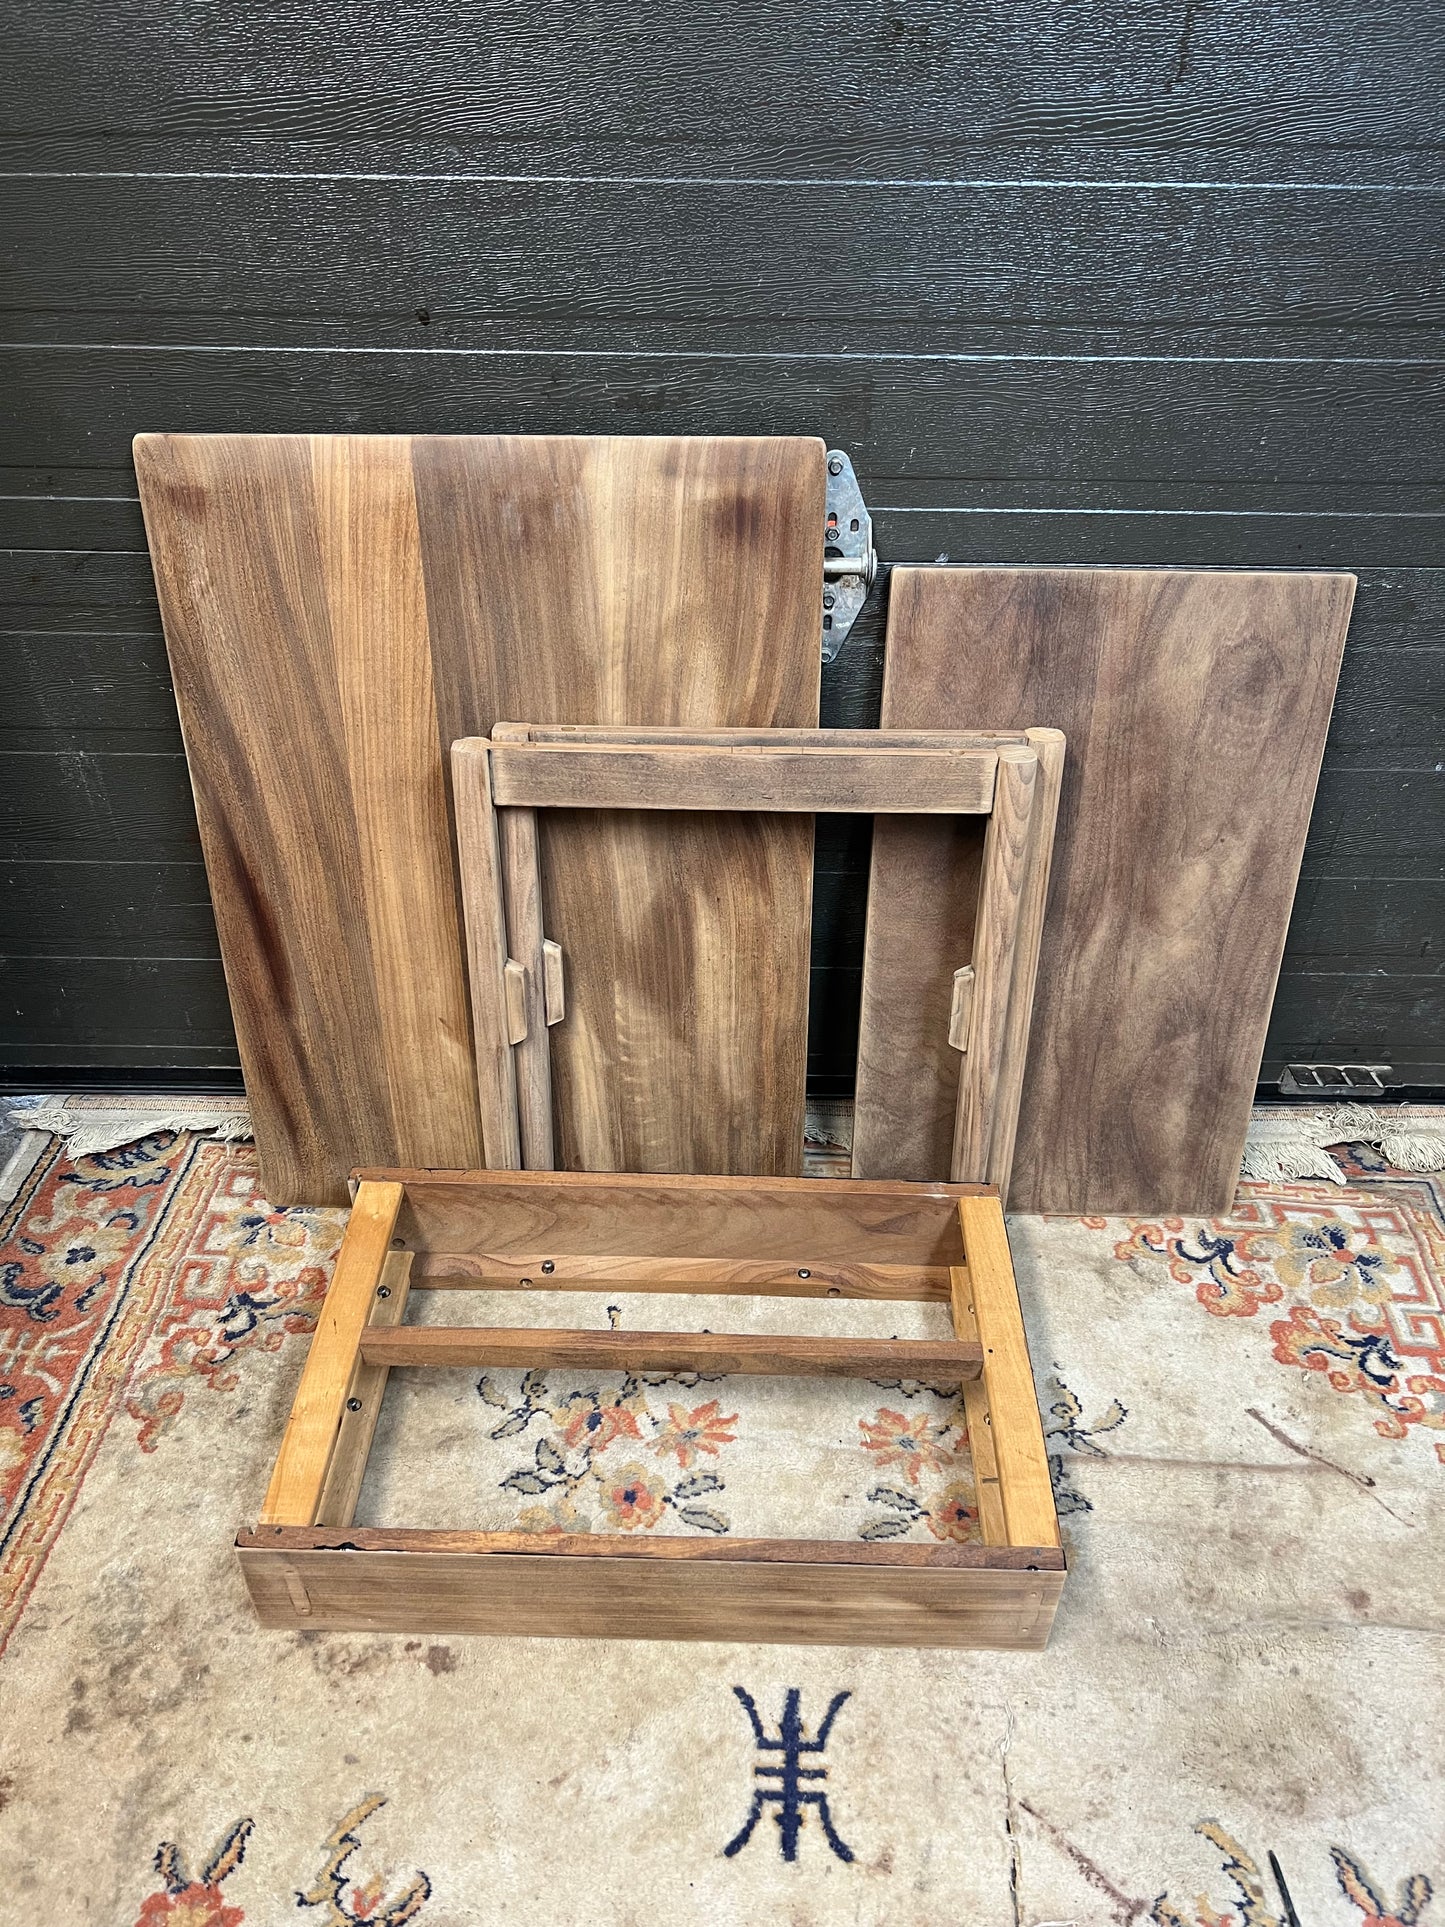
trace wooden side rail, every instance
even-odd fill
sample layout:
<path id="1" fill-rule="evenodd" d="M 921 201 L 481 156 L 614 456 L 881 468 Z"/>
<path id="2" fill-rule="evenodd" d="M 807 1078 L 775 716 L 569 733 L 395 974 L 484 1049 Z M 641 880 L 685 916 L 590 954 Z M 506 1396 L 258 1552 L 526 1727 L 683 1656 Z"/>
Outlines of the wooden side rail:
<path id="1" fill-rule="evenodd" d="M 701 1372 L 777 1376 L 899 1377 L 952 1384 L 980 1376 L 983 1354 L 979 1342 L 629 1331 L 542 1328 L 413 1326 L 397 1329 L 366 1328 L 360 1335 L 360 1356 L 369 1364 L 393 1366 L 494 1366 L 525 1370 L 540 1367 L 617 1372 Z"/>
<path id="2" fill-rule="evenodd" d="M 965 1401 L 972 1447 L 976 1414 L 990 1443 L 984 1455 L 986 1482 L 996 1481 L 998 1508 L 985 1511 L 981 1490 L 979 1507 L 986 1532 L 1004 1528 L 1008 1545 L 1058 1546 L 1059 1538 L 1047 1453 L 1001 1206 L 996 1196 L 960 1198 L 958 1208 L 968 1266 L 956 1274 L 954 1329 L 961 1340 L 975 1332 L 982 1349 L 982 1385 L 987 1412 Z"/>
<path id="3" fill-rule="evenodd" d="M 261 1513 L 262 1524 L 309 1526 L 316 1522 L 337 1441 L 359 1363 L 359 1342 L 378 1301 L 404 1188 L 400 1182 L 370 1181 L 358 1185 L 343 1242 L 320 1314 Z"/>
<path id="4" fill-rule="evenodd" d="M 775 1297 L 836 1298 L 922 1302 L 949 1301 L 952 1289 L 950 1267 L 939 1265 L 839 1263 L 801 1256 L 793 1260 L 746 1260 L 694 1257 L 612 1256 L 511 1252 L 432 1251 L 417 1254 L 411 1280 L 431 1288 L 509 1290 L 650 1292 L 711 1295 L 744 1294 Z"/>
<path id="5" fill-rule="evenodd" d="M 884 747 L 843 750 L 711 745 L 544 744 L 470 739 L 454 746 L 454 755 L 490 756 L 492 797 L 497 807 L 932 814 L 986 813 L 992 808 L 997 754 L 992 748 L 927 749 Z"/>

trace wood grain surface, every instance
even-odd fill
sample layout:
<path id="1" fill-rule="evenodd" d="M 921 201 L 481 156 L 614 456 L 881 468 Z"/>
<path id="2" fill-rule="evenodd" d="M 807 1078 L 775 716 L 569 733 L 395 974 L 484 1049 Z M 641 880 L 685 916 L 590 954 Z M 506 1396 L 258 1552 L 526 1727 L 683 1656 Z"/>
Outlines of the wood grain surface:
<path id="1" fill-rule="evenodd" d="M 393 1181 L 364 1181 L 358 1188 L 341 1247 L 311 1343 L 260 1515 L 263 1523 L 306 1526 L 316 1521 L 349 1395 L 355 1382 L 360 1336 L 372 1315 L 402 1197 L 402 1185 Z"/>
<path id="2" fill-rule="evenodd" d="M 993 1548 L 978 1548 L 989 1562 L 867 1558 L 823 1540 L 791 1556 L 751 1556 L 759 1541 L 727 1546 L 728 1557 L 665 1556 L 661 1539 L 640 1548 L 576 1534 L 564 1552 L 539 1534 L 526 1546 L 487 1547 L 487 1535 L 471 1535 L 471 1550 L 395 1549 L 412 1535 L 386 1534 L 391 1546 L 371 1544 L 351 1532 L 352 1550 L 267 1544 L 261 1535 L 241 1535 L 237 1556 L 261 1624 L 273 1628 L 571 1637 L 655 1638 L 868 1646 L 1041 1648 L 1046 1642 L 1066 1575 L 1041 1561 L 999 1565 Z M 869 1555 L 917 1550 L 869 1546 Z M 698 1544 L 677 1538 L 668 1549 Z"/>
<path id="3" fill-rule="evenodd" d="M 563 1256 L 683 1258 L 853 1265 L 953 1266 L 965 1260 L 955 1207 L 963 1196 L 988 1194 L 985 1186 L 831 1179 L 718 1177 L 506 1171 L 441 1172 L 386 1169 L 358 1171 L 358 1180 L 400 1181 L 405 1193 L 396 1232 L 404 1247 L 424 1253 L 544 1254 L 540 1267 Z"/>
<path id="4" fill-rule="evenodd" d="M 142 436 L 135 459 L 266 1193 L 276 1203 L 341 1203 L 346 1169 L 359 1162 L 465 1167 L 481 1162 L 444 749 L 510 715 L 543 721 L 806 727 L 817 722 L 823 445 L 809 438 Z M 734 1120 L 721 1154 L 733 1169 L 794 1170 L 800 1153 L 801 1070 L 779 1059 L 771 1027 L 723 1017 L 746 969 L 753 1010 L 790 1000 L 807 972 L 811 824 L 747 829 L 732 886 L 778 906 L 769 954 L 736 962 L 721 956 L 704 879 L 720 871 L 717 826 L 620 816 L 569 828 L 550 859 L 549 933 L 581 959 L 569 985 L 569 1019 L 552 1031 L 560 1159 L 687 1169 L 718 1154 L 706 1120 L 728 1111 L 736 1071 L 765 1100 Z M 646 981 L 657 919 L 685 928 L 700 966 L 716 972 L 720 999 L 691 1041 L 713 1074 L 695 1078 L 688 1113 L 663 1129 L 649 1115 L 676 1066 L 633 1012 L 628 989 Z M 623 1095 L 584 1144 L 568 1126 L 604 1062 L 624 1067 Z M 617 928 L 607 948 L 579 941 L 600 921 Z"/>
<path id="5" fill-rule="evenodd" d="M 366 1329 L 360 1336 L 360 1357 L 370 1365 L 423 1367 L 498 1366 L 525 1371 L 542 1366 L 590 1372 L 719 1373 L 768 1376 L 834 1376 L 888 1379 L 900 1378 L 952 1385 L 980 1375 L 982 1355 L 978 1342 L 890 1338 L 568 1329 L 550 1327 L 408 1326 L 401 1329 Z"/>
<path id="6" fill-rule="evenodd" d="M 1073 1212 L 1222 1211 L 1232 1198 L 1350 612 L 1354 578 L 1345 574 L 1004 568 L 895 569 L 883 707 L 884 726 L 1054 725 L 1069 742 L 1009 1203 L 1012 1210 Z M 893 958 L 908 1014 L 900 1023 L 944 1040 L 964 915 L 930 921 L 929 897 L 941 887 L 964 893 L 978 827 L 908 823 L 875 840 L 872 889 L 884 891 L 913 938 Z M 950 1168 L 941 1120 L 955 1075 L 942 1042 L 914 1065 L 917 1130 L 871 1164 L 876 1175 L 930 1177 Z M 887 1069 L 897 1077 L 908 1067 L 900 1044 Z"/>

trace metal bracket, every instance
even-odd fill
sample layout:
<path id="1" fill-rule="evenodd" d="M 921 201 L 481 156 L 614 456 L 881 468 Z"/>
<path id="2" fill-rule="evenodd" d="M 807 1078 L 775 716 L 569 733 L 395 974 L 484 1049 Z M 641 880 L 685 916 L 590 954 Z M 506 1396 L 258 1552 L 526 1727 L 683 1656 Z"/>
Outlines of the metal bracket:
<path id="1" fill-rule="evenodd" d="M 842 450 L 832 449 L 827 454 L 822 604 L 822 661 L 829 664 L 835 659 L 866 600 L 877 571 L 877 555 L 873 546 L 871 520 L 849 457 Z"/>

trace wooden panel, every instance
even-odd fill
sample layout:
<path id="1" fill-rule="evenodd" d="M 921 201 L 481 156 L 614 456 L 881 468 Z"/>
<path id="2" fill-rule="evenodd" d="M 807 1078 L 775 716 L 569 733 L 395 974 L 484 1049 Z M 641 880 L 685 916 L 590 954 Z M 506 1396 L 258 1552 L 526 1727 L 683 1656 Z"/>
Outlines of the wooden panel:
<path id="1" fill-rule="evenodd" d="M 241 1535 L 239 1561 L 261 1623 L 272 1628 L 573 1637 L 700 1639 L 768 1643 L 878 1646 L 1040 1648 L 1046 1643 L 1065 1575 L 1058 1569 L 858 1558 L 827 1541 L 781 1557 L 749 1557 L 758 1542 L 708 1546 L 706 1556 L 689 1556 L 700 1541 L 652 1539 L 645 1547 L 577 1535 L 567 1547 L 537 1535 L 525 1548 L 485 1549 L 485 1535 L 474 1535 L 475 1551 L 388 1550 L 414 1535 L 351 1535 L 356 1551 L 266 1544 L 263 1535 Z M 868 1547 L 869 1554 L 929 1549 Z"/>
<path id="2" fill-rule="evenodd" d="M 986 704 L 989 724 L 1058 725 L 1069 747 L 1009 1206 L 1014 1209 L 1090 1212 L 1223 1211 L 1233 1192 L 1350 609 L 1352 576 L 1117 570 L 895 569 L 883 721 L 971 724 Z M 878 837 L 872 883 L 907 921 L 916 877 L 946 868 L 949 853 L 925 824 L 900 857 Z M 947 1169 L 947 1143 L 918 1135 L 873 1147 L 865 1170 L 923 1177 Z M 921 943 L 910 981 L 906 950 L 892 960 L 906 1003 L 941 1007 L 936 1027 L 946 1034 L 948 996 L 936 949 Z M 900 1114 L 916 1096 L 899 1092 Z"/>
<path id="3" fill-rule="evenodd" d="M 420 1287 L 465 1290 L 584 1290 L 826 1298 L 830 1297 L 925 1302 L 949 1299 L 952 1292 L 948 1266 L 816 1263 L 803 1256 L 793 1262 L 687 1257 L 553 1255 L 549 1252 L 475 1253 L 434 1251 L 416 1257 L 412 1281 Z"/>
<path id="4" fill-rule="evenodd" d="M 135 452 L 267 1193 L 277 1202 L 341 1202 L 345 1169 L 357 1160 L 463 1166 L 481 1160 L 442 746 L 518 713 L 545 720 L 805 726 L 816 721 L 819 667 L 817 556 L 823 497 L 822 444 L 810 440 L 141 436 Z M 564 909 L 549 920 L 563 947 L 619 897 L 620 863 L 669 841 L 664 897 L 686 902 L 685 877 L 707 874 L 718 837 L 657 821 L 612 835 L 581 832 L 554 871 Z M 644 1034 L 619 1034 L 610 977 L 574 974 L 571 1019 L 558 1029 L 563 1109 L 591 1049 L 628 1065 L 632 1107 L 668 1084 Z M 806 964 L 810 834 L 796 823 L 750 837 L 743 891 L 766 890 L 777 902 L 775 977 L 793 990 Z M 733 1168 L 794 1169 L 801 1138 L 801 1094 L 795 1110 L 763 1102 L 723 1149 Z M 667 1167 L 688 1168 L 718 1151 L 697 1122 L 653 1145 Z M 754 1069 L 777 1041 L 765 1023 L 751 1039 L 724 1037 L 715 1023 L 706 1041 Z M 716 965 L 716 939 L 699 903 L 689 925 L 703 963 Z M 698 1092 L 697 1116 L 726 1109 L 725 1078 Z M 633 1143 L 626 1105 L 606 1142 L 625 1161 Z M 658 913 L 656 886 L 629 900 L 642 919 Z M 626 925 L 632 951 L 647 950 L 647 933 Z"/>
<path id="5" fill-rule="evenodd" d="M 215 438 L 140 437 L 136 453 L 203 842 L 266 1192 L 275 1203 L 342 1201 L 346 1168 L 360 1155 L 433 1161 L 459 1149 L 480 1158 L 470 1045 L 448 842 L 449 822 L 437 733 L 414 491 L 404 443 L 369 439 Z"/>
<path id="6" fill-rule="evenodd" d="M 361 1335 L 361 1356 L 370 1364 L 394 1366 L 500 1366 L 524 1370 L 547 1367 L 619 1373 L 702 1372 L 773 1376 L 899 1377 L 951 1384 L 978 1376 L 982 1354 L 976 1342 L 715 1333 L 711 1331 L 682 1333 L 584 1329 L 414 1326 L 399 1330 L 366 1330 Z"/>
<path id="7" fill-rule="evenodd" d="M 841 753 L 822 748 L 773 749 L 748 745 L 636 748 L 605 744 L 573 747 L 541 744 L 495 746 L 492 752 L 494 798 L 499 806 L 783 812 L 983 813 L 992 807 L 996 756 L 984 750 L 867 747 Z"/>
<path id="8" fill-rule="evenodd" d="M 261 1512 L 262 1522 L 283 1525 L 310 1525 L 316 1519 L 354 1374 L 360 1336 L 371 1315 L 402 1198 L 402 1184 L 392 1181 L 364 1181 L 358 1188 L 337 1262 L 318 1321 Z"/>
<path id="9" fill-rule="evenodd" d="M 876 1181 L 566 1173 L 362 1171 L 359 1179 L 402 1180 L 406 1193 L 396 1230 L 406 1246 L 420 1252 L 543 1253 L 549 1255 L 692 1257 L 702 1253 L 725 1260 L 950 1266 L 964 1261 L 955 1208 L 959 1197 L 982 1193 L 985 1187 Z"/>
<path id="10" fill-rule="evenodd" d="M 958 1208 L 968 1262 L 968 1279 L 957 1281 L 960 1299 L 973 1315 L 983 1350 L 983 1382 L 987 1398 L 993 1457 L 1010 1545 L 1057 1545 L 1058 1529 L 1042 1425 L 1001 1207 L 997 1196 L 961 1198 Z"/>

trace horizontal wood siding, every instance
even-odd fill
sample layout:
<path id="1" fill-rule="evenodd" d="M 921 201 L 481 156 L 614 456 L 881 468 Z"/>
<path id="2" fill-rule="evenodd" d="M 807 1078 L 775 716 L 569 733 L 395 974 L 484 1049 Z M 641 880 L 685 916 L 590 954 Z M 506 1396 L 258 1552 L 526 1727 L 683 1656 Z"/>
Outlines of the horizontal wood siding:
<path id="1" fill-rule="evenodd" d="M 1445 833 L 1439 747 L 1445 698 L 1445 359 L 1442 355 L 1445 99 L 1429 68 L 1439 28 L 1430 0 L 1320 9 L 1237 0 L 1165 11 L 1109 0 L 881 8 L 844 21 L 817 0 L 775 0 L 745 12 L 618 8 L 588 22 L 554 0 L 400 10 L 374 0 L 270 9 L 264 22 L 207 0 L 178 16 L 160 1 L 62 0 L 18 10 L 0 77 L 7 275 L 0 308 L 0 1070 L 13 1077 L 130 1073 L 235 1082 L 238 1067 L 128 453 L 138 429 L 819 433 L 853 453 L 884 559 L 1353 569 L 1360 589 L 1263 1071 L 1338 1049 L 1391 1061 L 1409 1083 L 1445 1087 Z M 851 1086 L 869 825 L 833 818 L 817 836 L 809 1071 L 819 1093 Z M 822 686 L 825 724 L 877 722 L 887 577 Z"/>

